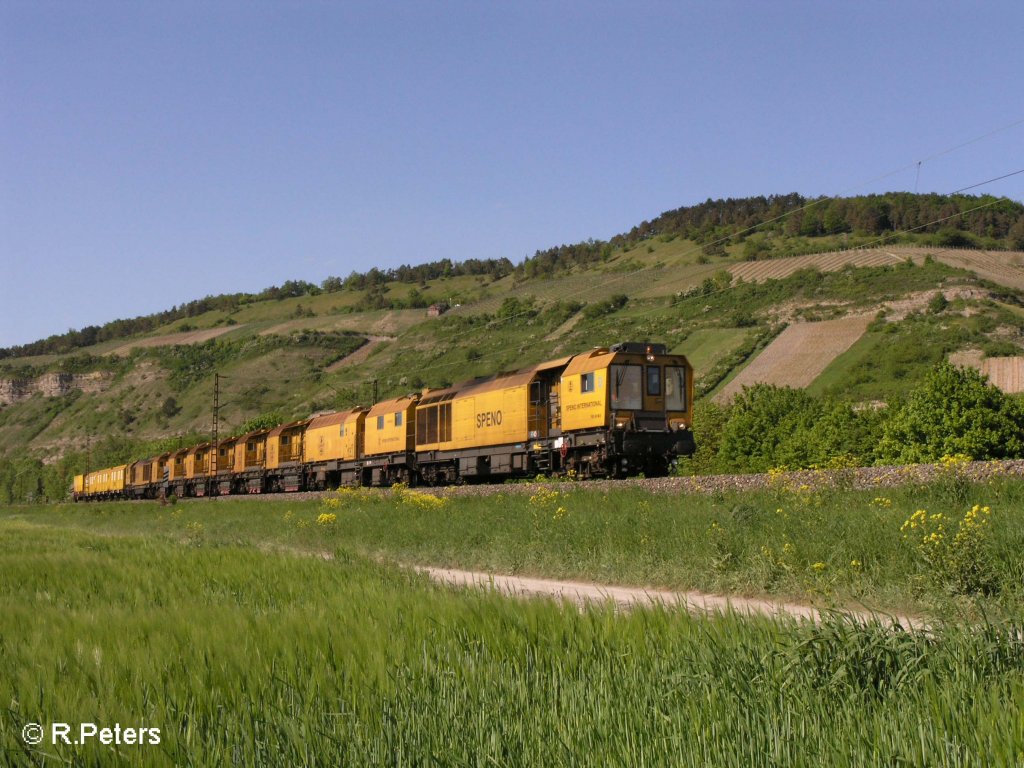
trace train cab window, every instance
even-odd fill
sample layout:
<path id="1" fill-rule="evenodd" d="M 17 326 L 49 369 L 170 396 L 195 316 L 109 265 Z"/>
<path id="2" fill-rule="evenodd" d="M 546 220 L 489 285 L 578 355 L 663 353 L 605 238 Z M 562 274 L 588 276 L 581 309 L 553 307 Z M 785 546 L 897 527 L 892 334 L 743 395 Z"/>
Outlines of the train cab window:
<path id="1" fill-rule="evenodd" d="M 382 415 L 377 417 L 377 429 L 379 430 L 383 430 L 384 428 L 384 416 Z"/>
<path id="2" fill-rule="evenodd" d="M 246 445 L 246 450 L 249 452 L 254 452 L 256 449 L 256 445 L 255 441 L 248 441 Z"/>
<path id="3" fill-rule="evenodd" d="M 665 377 L 666 411 L 683 411 L 687 409 L 686 368 L 681 366 L 666 366 Z"/>
<path id="4" fill-rule="evenodd" d="M 580 389 L 581 393 L 588 393 L 594 391 L 594 380 L 595 374 L 591 372 L 587 373 L 581 374 L 580 381 Z"/>
<path id="5" fill-rule="evenodd" d="M 618 364 L 611 366 L 609 380 L 611 403 L 612 409 L 637 410 L 642 408 L 642 369 L 640 365 Z"/>
<path id="6" fill-rule="evenodd" d="M 286 435 L 281 435 L 280 438 L 280 444 L 283 446 L 288 445 L 290 441 L 290 436 Z"/>
<path id="7" fill-rule="evenodd" d="M 396 412 L 394 419 L 394 426 L 398 427 L 402 426 L 403 422 L 403 414 L 400 412 Z"/>
<path id="8" fill-rule="evenodd" d="M 647 366 L 646 370 L 647 388 L 647 396 L 660 396 L 662 393 L 661 370 L 660 366 Z"/>

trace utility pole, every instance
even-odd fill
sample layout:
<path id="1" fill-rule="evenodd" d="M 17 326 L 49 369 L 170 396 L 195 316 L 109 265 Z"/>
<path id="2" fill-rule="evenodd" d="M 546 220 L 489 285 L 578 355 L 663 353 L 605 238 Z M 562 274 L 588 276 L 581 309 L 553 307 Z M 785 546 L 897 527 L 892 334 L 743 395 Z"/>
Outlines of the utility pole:
<path id="1" fill-rule="evenodd" d="M 212 449 L 210 467 L 210 474 L 215 478 L 217 472 L 219 413 L 219 382 L 221 377 L 219 373 L 215 373 L 215 382 L 213 400 L 212 439 Z"/>

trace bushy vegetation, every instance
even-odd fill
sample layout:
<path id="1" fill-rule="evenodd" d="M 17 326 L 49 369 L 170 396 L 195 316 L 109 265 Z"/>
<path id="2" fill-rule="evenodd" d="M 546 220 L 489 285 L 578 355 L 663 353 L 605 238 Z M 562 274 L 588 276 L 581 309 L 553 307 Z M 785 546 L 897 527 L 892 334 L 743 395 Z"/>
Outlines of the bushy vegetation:
<path id="1" fill-rule="evenodd" d="M 745 388 L 727 407 L 704 403 L 695 412 L 695 431 L 699 451 L 692 461 L 682 460 L 678 467 L 685 473 L 764 472 L 779 466 L 798 468 L 850 465 L 933 463 L 948 455 L 964 455 L 980 460 L 1024 457 L 1024 401 L 1001 392 L 976 371 L 940 362 L 929 371 L 904 401 L 897 400 L 883 408 L 856 406 L 851 402 L 829 397 L 815 397 L 804 391 L 763 384 Z"/>

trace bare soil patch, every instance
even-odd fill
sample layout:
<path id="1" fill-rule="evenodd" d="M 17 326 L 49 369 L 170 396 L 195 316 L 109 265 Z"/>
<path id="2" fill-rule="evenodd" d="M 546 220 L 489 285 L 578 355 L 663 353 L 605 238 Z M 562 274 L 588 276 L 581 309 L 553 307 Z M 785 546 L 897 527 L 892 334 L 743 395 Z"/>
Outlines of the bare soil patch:
<path id="1" fill-rule="evenodd" d="M 169 334 L 133 341 L 105 353 L 109 355 L 124 355 L 136 348 L 147 348 L 165 346 L 188 345 L 201 343 L 238 329 L 244 327 L 244 325 L 231 326 L 184 332 Z"/>
<path id="2" fill-rule="evenodd" d="M 989 379 L 992 384 L 1008 394 L 1024 392 L 1024 357 L 1020 356 L 1008 357 L 987 358 L 983 361 L 981 370 Z"/>
<path id="3" fill-rule="evenodd" d="M 735 280 L 742 279 L 748 282 L 758 282 L 770 279 L 782 279 L 801 269 L 813 268 L 824 272 L 837 271 L 848 265 L 856 267 L 865 267 L 889 265 L 905 260 L 909 255 L 902 258 L 891 253 L 877 250 L 852 250 L 827 253 L 812 254 L 768 260 L 743 262 L 732 265 L 729 269 Z"/>
<path id="4" fill-rule="evenodd" d="M 895 257 L 923 258 L 925 254 L 931 254 L 936 260 L 951 266 L 975 272 L 979 277 L 990 280 L 996 283 L 1024 290 L 1024 253 L 1015 251 L 991 251 L 964 249 L 917 248 L 888 249 Z"/>
<path id="5" fill-rule="evenodd" d="M 1024 392 L 1024 356 L 1018 356 L 983 358 L 982 351 L 973 349 L 959 352 L 949 355 L 949 361 L 955 365 L 974 368 L 987 377 L 992 385 L 1009 394 Z"/>
<path id="6" fill-rule="evenodd" d="M 788 327 L 713 398 L 718 402 L 727 402 L 745 386 L 762 383 L 799 388 L 807 387 L 821 374 L 831 361 L 851 347 L 864 333 L 872 318 L 868 315 L 860 315 L 812 323 L 797 323 Z"/>

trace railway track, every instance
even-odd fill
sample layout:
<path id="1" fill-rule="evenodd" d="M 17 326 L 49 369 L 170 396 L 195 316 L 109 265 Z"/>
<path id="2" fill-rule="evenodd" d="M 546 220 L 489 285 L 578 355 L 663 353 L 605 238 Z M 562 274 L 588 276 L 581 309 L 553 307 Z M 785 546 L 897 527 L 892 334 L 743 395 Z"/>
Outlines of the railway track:
<path id="1" fill-rule="evenodd" d="M 778 488 L 847 488 L 858 489 L 889 488 L 909 484 L 926 484 L 952 475 L 973 482 L 983 482 L 1000 477 L 1024 477 L 1024 460 L 962 462 L 948 467 L 941 464 L 924 464 L 866 467 L 832 470 L 806 470 L 752 474 L 680 476 L 610 480 L 520 482 L 501 484 L 480 484 L 438 487 L 418 486 L 417 490 L 452 497 L 518 493 L 532 495 L 540 486 L 561 490 L 577 490 L 604 492 L 617 489 L 636 488 L 652 493 L 681 494 L 701 493 L 705 494 Z M 330 495 L 332 491 L 279 494 L 222 496 L 214 498 L 220 501 L 236 499 L 290 500 L 317 499 Z M 378 489 L 379 493 L 387 493 L 387 489 Z"/>

